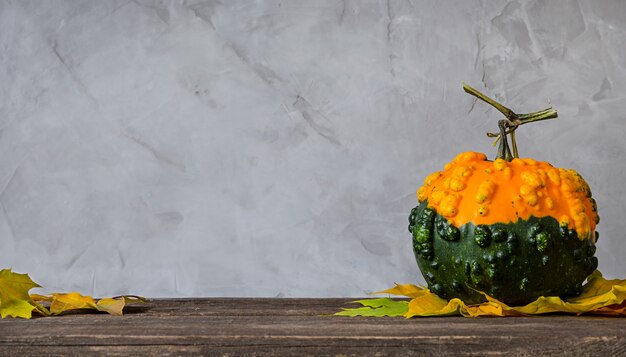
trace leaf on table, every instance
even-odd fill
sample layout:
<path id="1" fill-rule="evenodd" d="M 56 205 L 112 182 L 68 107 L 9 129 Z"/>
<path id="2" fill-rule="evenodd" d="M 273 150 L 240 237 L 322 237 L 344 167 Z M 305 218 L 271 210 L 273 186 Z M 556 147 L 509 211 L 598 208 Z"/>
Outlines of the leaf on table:
<path id="1" fill-rule="evenodd" d="M 0 315 L 3 319 L 7 316 L 26 318 L 29 319 L 32 315 L 32 311 L 38 307 L 32 301 L 28 293 L 32 288 L 41 287 L 31 280 L 27 274 L 20 274 L 14 273 L 9 269 L 4 269 L 0 271 Z"/>
<path id="2" fill-rule="evenodd" d="M 37 294 L 30 294 L 30 298 L 35 302 L 52 302 L 52 296 L 41 295 Z"/>
<path id="3" fill-rule="evenodd" d="M 393 288 L 373 293 L 376 294 L 384 294 L 399 295 L 414 298 L 431 293 L 427 288 L 422 288 L 412 284 L 396 284 Z"/>
<path id="4" fill-rule="evenodd" d="M 118 316 L 122 316 L 124 307 L 128 304 L 139 303 L 144 303 L 148 300 L 142 297 L 134 295 L 123 295 L 119 296 L 110 298 L 103 298 L 97 301 L 96 306 L 99 311 L 107 312 L 112 315 Z"/>
<path id="5" fill-rule="evenodd" d="M 460 299 L 454 299 L 447 301 L 428 291 L 427 293 L 413 299 L 409 303 L 409 308 L 405 316 L 408 318 L 416 316 L 442 316 L 457 315 L 459 311 L 460 305 L 462 303 Z"/>
<path id="6" fill-rule="evenodd" d="M 120 298 L 124 300 L 125 304 L 138 303 L 146 303 L 147 301 L 147 299 L 143 297 L 135 295 L 120 295 L 122 296 L 113 297 L 113 299 L 117 299 Z"/>
<path id="7" fill-rule="evenodd" d="M 87 309 L 105 312 L 113 315 L 122 316 L 124 307 L 128 304 L 142 302 L 146 302 L 145 298 L 134 295 L 126 295 L 109 298 L 95 299 L 90 296 L 85 296 L 76 292 L 64 293 L 53 293 L 49 295 L 29 294 L 30 289 L 41 286 L 31 280 L 27 274 L 20 274 L 14 273 L 9 269 L 2 269 L 0 273 L 0 315 L 3 319 L 8 316 L 30 319 L 34 312 L 44 316 L 57 315 L 67 311 L 79 309 Z"/>
<path id="8" fill-rule="evenodd" d="M 50 313 L 57 315 L 67 311 L 79 309 L 90 309 L 108 313 L 117 316 L 122 316 L 124 307 L 129 303 L 146 302 L 145 298 L 133 295 L 126 295 L 109 298 L 102 298 L 97 300 L 90 296 L 84 296 L 74 291 L 69 293 L 54 293 L 49 296 L 38 296 L 37 299 L 50 302 Z"/>
<path id="9" fill-rule="evenodd" d="M 600 296 L 608 292 L 616 285 L 624 285 L 625 280 L 608 280 L 604 279 L 600 271 L 596 270 L 587 278 L 587 282 L 585 285 L 582 293 L 577 297 L 568 300 L 573 301 L 582 300 L 595 297 Z"/>
<path id="10" fill-rule="evenodd" d="M 341 311 L 334 314 L 338 316 L 369 316 L 373 317 L 394 316 L 404 316 L 408 308 L 408 301 L 398 301 L 387 298 L 378 298 L 374 299 L 370 299 L 353 301 L 364 306 L 357 308 L 345 308 Z"/>
<path id="11" fill-rule="evenodd" d="M 93 309 L 97 310 L 96 302 L 94 300 L 91 296 L 84 296 L 76 292 L 72 292 L 68 293 L 55 293 L 51 294 L 52 299 L 50 306 L 50 312 L 53 314 L 58 314 L 62 313 L 66 311 L 78 309 Z"/>
<path id="12" fill-rule="evenodd" d="M 581 295 L 565 300 L 554 296 L 542 297 L 524 306 L 509 306 L 482 292 L 487 301 L 481 304 L 467 305 L 457 297 L 447 301 L 432 293 L 428 289 L 409 284 L 403 285 L 397 284 L 392 288 L 379 292 L 387 294 L 399 295 L 413 298 L 408 302 L 402 301 L 406 313 L 400 314 L 403 308 L 392 306 L 388 301 L 395 302 L 390 299 L 375 299 L 358 301 L 364 307 L 353 309 L 345 309 L 335 315 L 344 316 L 404 316 L 408 318 L 416 316 L 450 316 L 459 315 L 467 317 L 492 316 L 513 316 L 534 315 L 557 312 L 575 314 L 595 314 L 609 316 L 626 316 L 626 280 L 605 280 L 599 271 L 595 271 L 588 278 Z"/>
<path id="13" fill-rule="evenodd" d="M 535 301 L 525 306 L 511 308 L 517 311 L 526 314 L 537 314 L 553 312 L 562 312 L 580 314 L 586 313 L 595 314 L 612 315 L 616 316 L 624 314 L 623 304 L 626 299 L 626 280 L 608 280 L 604 279 L 599 271 L 595 271 L 588 279 L 587 283 L 583 288 L 583 293 L 579 296 L 568 299 L 564 301 L 558 297 L 540 297 Z"/>
<path id="14" fill-rule="evenodd" d="M 484 303 L 475 305 L 466 305 L 462 302 L 460 310 L 461 315 L 465 317 L 495 316 L 505 316 L 514 315 L 514 313 L 506 310 L 503 305 L 497 302 L 489 301 Z"/>
<path id="15" fill-rule="evenodd" d="M 468 317 L 491 316 L 522 316 L 523 314 L 510 308 L 509 306 L 490 296 L 482 292 L 480 292 L 486 299 L 487 301 L 481 304 L 471 305 L 465 305 L 461 310 L 462 316 Z"/>
<path id="16" fill-rule="evenodd" d="M 622 304 L 608 305 L 610 306 L 601 307 L 596 309 L 592 312 L 593 314 L 611 316 L 626 316 L 626 302 L 625 300 Z"/>
<path id="17" fill-rule="evenodd" d="M 96 307 L 99 311 L 106 312 L 112 315 L 117 316 L 123 316 L 123 309 L 125 305 L 125 300 L 122 298 L 115 299 L 113 298 L 102 298 L 96 303 Z"/>

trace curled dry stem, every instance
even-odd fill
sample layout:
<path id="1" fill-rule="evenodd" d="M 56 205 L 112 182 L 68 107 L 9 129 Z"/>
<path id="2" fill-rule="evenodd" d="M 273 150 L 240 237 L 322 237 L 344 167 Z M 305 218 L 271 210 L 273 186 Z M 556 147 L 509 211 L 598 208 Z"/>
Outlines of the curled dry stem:
<path id="1" fill-rule="evenodd" d="M 510 161 L 514 158 L 518 158 L 519 156 L 515 134 L 515 130 L 520 126 L 525 124 L 559 117 L 557 113 L 552 107 L 536 112 L 521 114 L 517 114 L 510 109 L 506 107 L 463 82 L 463 87 L 464 91 L 491 105 L 503 114 L 506 118 L 498 122 L 499 132 L 495 133 L 487 132 L 488 137 L 496 138 L 493 143 L 494 147 L 499 141 L 498 156 L 496 157 Z M 512 154 L 508 144 L 507 135 L 510 135 L 513 149 Z"/>

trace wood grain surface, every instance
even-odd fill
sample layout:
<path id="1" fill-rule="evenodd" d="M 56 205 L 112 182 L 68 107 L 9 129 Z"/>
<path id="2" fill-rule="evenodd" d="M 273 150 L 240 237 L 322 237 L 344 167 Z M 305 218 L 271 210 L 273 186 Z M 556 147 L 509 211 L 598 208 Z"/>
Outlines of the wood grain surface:
<path id="1" fill-rule="evenodd" d="M 190 355 L 251 355 L 317 355 L 357 356 L 474 355 L 538 356 L 546 355 L 626 356 L 626 319 L 605 317 L 578 317 L 559 315 L 516 318 L 463 318 L 459 317 L 406 319 L 396 318 L 335 317 L 330 315 L 342 307 L 350 307 L 349 299 L 278 299 L 208 298 L 204 299 L 173 299 L 153 300 L 139 307 L 127 308 L 125 317 L 117 317 L 101 314 L 74 313 L 52 318 L 37 318 L 29 320 L 7 318 L 0 321 L 0 356 L 17 356 L 44 355 L 48 356 L 97 355 L 118 356 L 154 355 L 163 356 Z"/>

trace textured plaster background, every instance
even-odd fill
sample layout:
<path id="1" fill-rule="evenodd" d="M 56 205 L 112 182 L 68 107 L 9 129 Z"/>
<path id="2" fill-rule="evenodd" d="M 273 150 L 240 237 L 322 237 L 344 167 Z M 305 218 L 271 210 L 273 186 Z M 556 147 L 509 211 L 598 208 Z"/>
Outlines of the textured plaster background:
<path id="1" fill-rule="evenodd" d="M 598 254 L 601 269 L 608 277 L 626 277 L 625 211 L 626 63 L 626 1 L 349 1 L 4 1 L 0 4 L 0 266 L 28 273 L 50 291 L 78 290 L 95 295 L 133 293 L 154 296 L 359 296 L 395 283 L 423 283 L 412 254 L 406 216 L 416 203 L 415 191 L 428 173 L 439 169 L 461 151 L 472 150 L 496 154 L 484 132 L 495 130 L 499 114 L 462 92 L 460 84 L 463 80 L 521 112 L 556 106 L 561 118 L 523 127 L 518 133 L 521 154 L 579 171 L 591 185 L 602 218 Z"/>

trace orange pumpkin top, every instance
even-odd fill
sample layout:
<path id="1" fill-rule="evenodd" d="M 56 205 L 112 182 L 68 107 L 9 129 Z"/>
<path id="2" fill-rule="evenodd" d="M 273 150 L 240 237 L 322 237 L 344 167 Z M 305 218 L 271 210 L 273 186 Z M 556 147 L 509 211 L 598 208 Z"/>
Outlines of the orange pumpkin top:
<path id="1" fill-rule="evenodd" d="M 420 202 L 427 199 L 429 207 L 433 208 L 457 227 L 469 222 L 476 224 L 510 223 L 522 219 L 527 219 L 531 216 L 539 217 L 553 216 L 560 224 L 575 230 L 581 239 L 595 239 L 593 232 L 599 219 L 595 202 L 591 197 L 589 186 L 579 174 L 573 170 L 557 168 L 545 162 L 539 162 L 529 158 L 521 159 L 517 158 L 509 162 L 502 159 L 488 161 L 483 153 L 466 152 L 460 154 L 451 162 L 445 166 L 444 171 L 431 174 L 424 181 L 424 185 L 416 192 Z"/>

